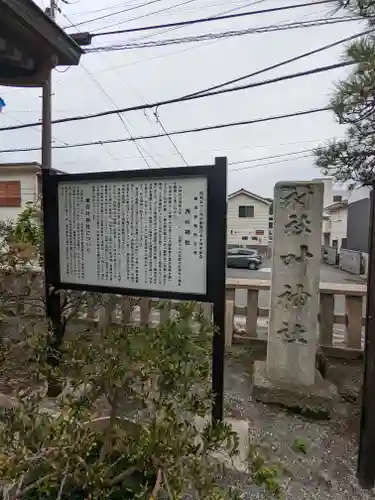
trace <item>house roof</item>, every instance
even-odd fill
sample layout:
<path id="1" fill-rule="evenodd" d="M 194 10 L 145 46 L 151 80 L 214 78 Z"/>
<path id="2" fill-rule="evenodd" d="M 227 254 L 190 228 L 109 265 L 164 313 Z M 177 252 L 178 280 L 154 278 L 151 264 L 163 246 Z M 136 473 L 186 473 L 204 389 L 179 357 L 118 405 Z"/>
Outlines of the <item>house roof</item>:
<path id="1" fill-rule="evenodd" d="M 15 171 L 19 172 L 21 170 L 27 171 L 29 172 L 38 173 L 41 171 L 42 167 L 40 163 L 36 162 L 26 162 L 22 163 L 0 163 L 0 175 L 2 171 Z M 59 174 L 66 173 L 57 169 L 50 169 Z"/>
<path id="2" fill-rule="evenodd" d="M 332 212 L 339 209 L 348 207 L 348 201 L 346 200 L 342 200 L 342 201 L 334 203 L 331 205 L 324 208 L 324 210 L 331 212 Z"/>
<path id="3" fill-rule="evenodd" d="M 240 189 L 236 191 L 230 194 L 229 193 L 228 200 L 229 200 L 239 195 L 244 195 L 256 200 L 267 205 L 267 206 L 271 205 L 272 201 L 270 199 L 264 198 L 256 194 L 251 192 L 244 189 Z"/>

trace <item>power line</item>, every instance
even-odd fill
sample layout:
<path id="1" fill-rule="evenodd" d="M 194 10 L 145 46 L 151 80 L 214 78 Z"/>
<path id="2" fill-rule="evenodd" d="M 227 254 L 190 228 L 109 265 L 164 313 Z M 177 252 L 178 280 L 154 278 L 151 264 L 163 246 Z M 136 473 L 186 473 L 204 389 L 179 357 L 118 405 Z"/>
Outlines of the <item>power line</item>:
<path id="1" fill-rule="evenodd" d="M 85 54 L 89 54 L 101 52 L 119 51 L 175 45 L 186 43 L 200 42 L 202 41 L 241 36 L 252 34 L 256 34 L 285 31 L 295 29 L 310 28 L 363 20 L 361 17 L 346 16 L 329 20 L 325 18 L 311 21 L 298 21 L 280 25 L 273 25 L 263 26 L 256 28 L 249 28 L 241 30 L 235 30 L 191 36 L 158 40 L 152 40 L 144 42 L 125 42 L 94 47 L 86 49 Z"/>
<path id="2" fill-rule="evenodd" d="M 229 173 L 246 170 L 263 167 L 270 166 L 276 164 L 292 161 L 298 160 L 306 158 L 310 158 L 314 155 L 308 154 L 292 158 L 288 158 L 280 160 L 265 163 L 257 165 L 252 165 L 228 170 L 228 174 Z"/>
<path id="3" fill-rule="evenodd" d="M 97 28 L 99 29 L 95 31 L 100 31 L 100 30 L 109 28 L 115 26 L 119 26 L 119 25 L 134 21 L 157 14 L 175 9 L 176 8 L 193 2 L 197 0 L 186 0 L 178 4 L 175 4 L 171 6 L 155 11 L 123 21 L 120 21 L 102 28 Z"/>
<path id="4" fill-rule="evenodd" d="M 234 83 L 253 77 L 278 68 L 288 64 L 316 54 L 330 49 L 341 44 L 349 42 L 361 36 L 364 36 L 373 32 L 375 28 L 371 28 L 371 29 L 346 37 L 337 41 L 317 48 L 307 52 L 302 53 L 297 56 L 287 59 L 275 64 L 259 70 L 234 79 L 228 80 L 222 83 L 185 95 L 185 97 L 189 97 L 198 95 L 203 94 Z"/>
<path id="5" fill-rule="evenodd" d="M 219 16 L 225 15 L 236 11 L 241 10 L 249 6 L 254 4 L 254 2 L 250 2 L 241 6 L 232 8 L 228 10 L 223 11 L 217 14 Z M 129 40 L 129 42 L 137 42 L 140 40 L 148 39 L 154 37 L 157 33 L 153 33 L 151 34 L 147 34 L 143 36 L 133 39 Z M 177 27 L 166 29 L 160 32 L 158 32 L 157 35 L 162 35 L 169 32 L 174 31 L 180 30 L 185 27 L 183 26 L 177 26 Z M 265 1 L 266 0 L 258 0 L 255 4 Z M 101 33 L 98 34 L 101 35 Z M 94 36 L 96 35 L 95 33 Z"/>
<path id="6" fill-rule="evenodd" d="M 185 97 L 180 97 L 162 101 L 158 101 L 153 103 L 143 104 L 115 110 L 110 110 L 84 115 L 62 118 L 52 121 L 53 124 L 64 123 L 96 118 L 113 115 L 113 114 L 157 108 L 161 106 L 179 103 L 211 96 L 234 92 L 251 88 L 254 88 L 301 77 L 320 73 L 355 64 L 351 61 L 343 61 L 343 62 L 315 68 L 308 70 L 260 81 L 247 84 L 228 89 L 221 89 L 201 95 L 197 95 Z M 39 126 L 42 124 L 38 122 L 28 124 L 15 126 L 1 127 L 0 131 L 11 130 L 16 130 L 26 128 L 33 126 Z"/>
<path id="7" fill-rule="evenodd" d="M 309 149 L 304 149 L 292 152 L 285 153 L 274 155 L 257 158 L 230 162 L 231 165 L 235 165 L 239 164 L 256 162 L 271 159 L 286 157 L 291 155 L 295 155 L 314 151 L 315 150 L 311 148 Z"/>
<path id="8" fill-rule="evenodd" d="M 189 165 L 188 164 L 182 153 L 179 149 L 174 141 L 170 136 L 161 120 L 160 116 L 158 114 L 156 110 L 153 114 L 154 114 L 156 121 L 164 133 L 167 134 L 168 139 L 177 153 L 185 164 L 187 166 Z M 145 98 L 141 95 L 139 91 L 134 88 L 125 78 L 116 71 L 116 73 L 121 80 L 135 93 L 139 96 L 144 103 L 147 104 L 147 102 Z"/>
<path id="9" fill-rule="evenodd" d="M 230 148 L 208 149 L 188 151 L 187 154 L 191 155 L 195 155 L 203 153 L 210 153 L 215 156 L 219 151 L 222 156 L 224 152 L 235 152 L 247 150 L 273 148 L 301 144 L 322 143 L 330 140 L 333 138 L 317 138 L 312 140 L 296 141 L 283 143 L 254 145 L 244 147 Z M 282 157 L 288 155 L 293 155 L 298 153 L 296 152 L 292 152 L 288 153 L 280 153 L 280 154 L 253 159 L 230 162 L 232 165 L 244 163 L 249 163 L 249 162 Z M 120 157 L 114 157 L 114 161 L 129 161 L 139 160 L 143 158 L 139 156 L 126 157 L 122 156 Z M 174 152 L 172 153 L 159 153 L 153 156 L 163 157 L 176 156 L 180 153 Z M 90 164 L 101 163 L 103 160 L 94 160 L 89 158 L 83 160 L 79 158 L 78 162 L 89 162 Z M 73 164 L 77 163 L 77 160 L 73 161 L 59 161 L 59 163 L 66 164 Z M 313 151 L 313 149 L 305 149 L 304 151 Z"/>
<path id="10" fill-rule="evenodd" d="M 181 50 L 176 50 L 171 53 L 145 59 L 134 63 L 126 64 L 121 64 L 120 66 L 109 68 L 112 70 L 116 70 L 125 66 L 132 66 L 141 62 L 148 62 L 146 61 L 167 57 L 171 55 L 179 53 L 186 52 L 197 49 L 204 44 L 206 47 L 215 43 L 220 42 L 220 40 L 214 40 L 208 43 L 202 42 L 198 44 L 194 47 L 189 47 Z M 257 5 L 266 1 L 267 0 L 256 0 L 258 1 L 249 2 L 238 7 L 231 8 L 218 13 L 217 15 L 222 16 L 229 13 L 244 9 L 247 7 Z M 170 32 L 179 30 L 183 28 L 183 25 L 175 28 L 171 28 L 158 33 L 158 35 L 162 35 Z M 129 41 L 134 41 L 143 40 L 147 38 L 152 38 L 156 34 L 151 34 L 134 39 Z"/>
<path id="11" fill-rule="evenodd" d="M 6 116 L 16 122 L 22 124 L 27 125 L 23 121 L 16 118 L 3 111 L 2 110 L 1 114 Z M 68 143 L 57 138 L 53 136 L 52 137 L 53 140 L 62 143 L 60 144 L 68 145 Z M 31 127 L 32 130 L 36 131 L 39 135 L 41 134 L 41 130 L 40 129 L 35 127 Z"/>
<path id="12" fill-rule="evenodd" d="M 76 23 L 75 22 L 73 27 L 74 27 L 100 20 L 113 16 L 137 9 L 146 6 L 163 1 L 161 0 L 151 0 L 147 2 L 139 5 L 118 11 L 117 12 L 104 15 L 94 18 Z M 71 26 L 66 26 L 62 28 L 64 29 L 68 28 Z"/>
<path id="13" fill-rule="evenodd" d="M 148 168 L 152 168 L 147 159 L 144 152 L 150 156 L 158 167 L 161 167 L 157 160 L 151 155 L 147 151 L 143 146 L 134 141 L 134 145 L 135 145 L 142 158 L 148 167 Z M 119 108 L 114 101 L 90 72 L 84 67 L 83 68 L 92 78 L 94 82 L 98 87 L 111 102 L 117 110 Z M 125 118 L 122 117 L 120 113 L 118 113 L 118 116 L 130 137 L 132 139 L 132 135 L 128 127 L 125 122 Z M 169 140 L 187 166 L 187 163 L 182 154 L 177 147 L 172 138 L 168 136 Z M 167 133 L 167 131 L 160 120 L 155 114 L 156 118 L 164 133 Z M 120 78 L 129 86 L 131 85 L 121 76 L 117 73 Z M 72 25 L 72 21 L 64 14 L 63 15 Z M 140 96 L 145 103 L 147 102 Z M 131 121 L 127 120 L 129 124 L 129 126 Z"/>
<path id="14" fill-rule="evenodd" d="M 92 74 L 89 70 L 87 70 L 81 63 L 81 65 L 86 72 L 92 79 L 95 84 L 98 88 L 110 101 L 116 110 L 119 109 L 114 101 Z M 148 168 L 152 168 L 145 156 L 140 145 L 135 142 L 134 143 L 145 163 Z M 117 115 L 129 136 L 132 140 L 132 135 L 129 128 L 125 122 L 125 118 L 120 115 L 122 114 L 118 113 L 117 114 Z M 156 160 L 153 161 L 157 164 L 158 164 Z"/>
<path id="15" fill-rule="evenodd" d="M 98 81 L 92 73 L 81 63 L 81 65 L 84 70 L 89 76 L 97 87 L 107 98 L 111 102 L 115 109 L 118 109 L 118 107 L 114 101 L 108 93 Z M 144 152 L 152 158 L 156 165 L 160 166 L 160 164 L 146 151 L 144 147 L 139 144 L 135 142 L 134 143 L 139 153 L 143 159 L 148 168 L 152 168 L 145 155 L 144 156 Z M 129 128 L 125 122 L 126 118 L 119 113 L 118 112 L 118 117 L 131 139 L 132 135 Z M 72 24 L 72 22 L 69 17 L 62 13 L 69 23 Z M 107 150 L 106 150 L 109 155 L 114 159 L 111 153 Z M 130 123 L 128 119 L 129 126 Z"/>
<path id="16" fill-rule="evenodd" d="M 179 21 L 170 23 L 159 24 L 135 28 L 131 28 L 120 30 L 109 31 L 90 34 L 94 37 L 113 35 L 138 32 L 173 27 L 185 26 L 230 19 L 245 17 L 253 15 L 256 13 L 265 12 L 265 11 L 269 12 L 271 10 L 264 10 L 262 11 L 253 11 L 234 14 L 222 15 L 215 16 L 183 21 Z M 308 5 L 316 5 L 320 3 L 328 3 L 323 1 Z M 295 8 L 300 7 L 297 5 L 295 6 L 288 6 L 288 8 Z M 275 8 L 281 10 L 286 10 L 286 7 Z M 302 4 L 302 6 L 306 6 L 306 4 Z"/>
<path id="17" fill-rule="evenodd" d="M 139 64 L 143 64 L 146 62 L 153 61 L 159 59 L 164 59 L 171 56 L 175 56 L 175 55 L 193 51 L 201 47 L 207 48 L 215 43 L 219 42 L 223 39 L 217 39 L 212 41 L 199 43 L 194 46 L 192 46 L 180 49 L 164 54 L 159 54 L 159 55 L 141 59 L 133 62 L 116 66 L 109 68 L 109 70 L 116 70 L 121 68 L 134 66 Z M 234 11 L 236 11 L 249 6 L 261 3 L 268 0 L 258 0 L 254 2 L 246 4 L 242 7 L 238 7 L 221 12 L 219 15 L 224 15 Z M 172 30 L 164 30 L 162 34 L 167 32 Z M 143 39 L 147 37 L 142 37 L 138 39 Z M 174 30 L 180 29 L 182 28 L 176 28 Z"/>
<path id="18" fill-rule="evenodd" d="M 321 4 L 326 4 L 331 3 L 337 0 L 321 0 L 316 2 L 312 3 L 311 2 L 294 5 L 290 5 L 268 9 L 265 9 L 254 11 L 253 14 L 254 15 L 269 13 L 294 9 L 297 8 L 309 7 Z M 162 0 L 152 0 L 146 3 L 129 9 L 123 9 L 114 13 L 107 14 L 103 16 L 101 16 L 77 23 L 75 23 L 75 27 L 76 26 L 89 23 L 127 12 L 127 11 L 132 10 L 155 3 Z"/>
<path id="19" fill-rule="evenodd" d="M 157 113 L 155 112 L 154 114 L 156 119 L 159 124 L 161 128 L 168 138 L 168 139 L 186 166 L 188 166 L 188 163 L 172 138 L 166 129 L 161 121 L 161 120 Z"/>
<path id="20" fill-rule="evenodd" d="M 73 13 L 69 14 L 73 16 L 78 16 L 84 14 L 93 14 L 99 12 L 101 12 L 113 9 L 115 8 L 124 7 L 125 4 L 131 3 L 131 0 L 129 1 L 124 3 L 124 2 L 110 6 L 97 9 Z"/>
<path id="21" fill-rule="evenodd" d="M 299 111 L 292 113 L 271 116 L 244 121 L 231 122 L 222 124 L 206 126 L 197 128 L 174 131 L 168 133 L 147 135 L 147 136 L 130 137 L 122 139 L 111 139 L 98 141 L 84 142 L 74 144 L 70 144 L 67 146 L 54 146 L 54 149 L 61 149 L 76 148 L 90 146 L 94 146 L 106 144 L 110 144 L 143 140 L 155 139 L 163 137 L 169 136 L 181 135 L 206 131 L 223 129 L 254 124 L 308 115 L 333 109 L 330 107 L 324 107 L 307 110 Z M 0 150 L 0 153 L 7 153 L 22 152 L 39 151 L 40 147 L 35 147 L 33 148 L 22 148 L 16 149 Z"/>

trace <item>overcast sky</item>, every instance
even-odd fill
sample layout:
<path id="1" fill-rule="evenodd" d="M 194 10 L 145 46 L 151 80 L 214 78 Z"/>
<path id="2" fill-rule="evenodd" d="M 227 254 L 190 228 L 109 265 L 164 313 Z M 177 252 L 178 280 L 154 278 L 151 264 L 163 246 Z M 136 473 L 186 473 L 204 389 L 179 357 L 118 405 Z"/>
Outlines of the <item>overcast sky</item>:
<path id="1" fill-rule="evenodd" d="M 53 118 L 84 114 L 176 97 L 238 77 L 361 31 L 365 26 L 356 21 L 339 24 L 243 36 L 188 44 L 84 55 L 80 66 L 53 72 Z M 330 138 L 343 136 L 345 129 L 336 123 L 331 111 L 317 114 L 233 128 L 176 136 L 172 138 L 190 165 L 211 164 L 216 156 L 227 156 L 229 163 L 228 186 L 229 193 L 242 187 L 263 196 L 272 196 L 274 184 L 281 180 L 300 180 L 318 177 L 320 173 L 314 165 L 313 157 L 296 159 L 280 158 L 231 165 L 231 162 L 245 161 L 313 148 Z M 265 86 L 163 107 L 158 110 L 164 128 L 171 131 L 252 119 L 326 106 L 335 84 L 347 74 L 348 69 L 341 69 Z M 179 7 L 183 0 L 159 0 L 146 7 L 136 8 L 147 0 L 68 0 L 71 4 L 59 2 L 62 13 L 58 14 L 57 21 L 61 26 L 115 13 L 122 9 L 135 8 L 67 31 L 89 30 L 94 31 L 109 26 L 114 30 L 223 14 L 229 10 L 242 7 L 238 12 L 302 3 L 296 0 L 192 0 Z M 332 5 L 315 6 L 185 27 L 162 34 L 161 30 L 145 33 L 96 38 L 93 46 L 133 40 L 148 36 L 153 40 L 256 27 L 295 21 L 331 18 Z M 80 172 L 148 168 L 134 143 L 127 143 L 58 150 L 53 151 L 53 167 L 69 172 Z M 129 136 L 119 116 L 107 117 L 53 126 L 55 144 L 122 138 Z M 40 120 L 41 114 L 41 89 L 13 89 L 0 87 L 0 95 L 7 103 L 0 117 L 0 126 Z M 183 162 L 167 137 L 138 142 L 152 168 L 182 166 Z M 338 62 L 343 52 L 342 45 L 251 79 L 256 81 Z M 40 146 L 40 132 L 38 128 L 0 133 L 0 149 Z M 141 111 L 123 115 L 132 135 L 142 135 L 163 132 L 150 110 L 146 114 Z M 1 154 L 0 162 L 40 161 L 40 152 Z M 37 5 L 46 7 L 48 0 L 37 0 Z M 344 11 L 334 15 L 345 15 Z M 169 9 L 156 14 L 161 9 Z"/>

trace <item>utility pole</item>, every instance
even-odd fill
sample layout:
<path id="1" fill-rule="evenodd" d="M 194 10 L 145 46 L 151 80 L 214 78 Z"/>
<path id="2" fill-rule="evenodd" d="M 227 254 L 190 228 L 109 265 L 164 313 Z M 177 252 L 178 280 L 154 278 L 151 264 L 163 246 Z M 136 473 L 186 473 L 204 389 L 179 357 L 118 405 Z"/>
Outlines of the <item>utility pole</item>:
<path id="1" fill-rule="evenodd" d="M 50 71 L 48 77 L 43 86 L 42 101 L 42 168 L 45 170 L 50 170 L 52 165 L 52 137 L 51 108 L 52 76 L 51 78 L 52 71 Z M 55 0 L 51 0 L 50 8 L 46 10 L 47 16 L 48 14 L 53 21 L 55 19 L 56 9 L 56 5 Z"/>
<path id="2" fill-rule="evenodd" d="M 51 260 L 45 256 L 50 251 L 48 247 L 47 241 L 49 237 L 46 230 L 49 224 L 46 224 L 47 210 L 44 209 L 44 204 L 47 194 L 45 188 L 45 180 L 47 176 L 55 174 L 52 170 L 52 105 L 51 101 L 52 93 L 52 68 L 43 86 L 42 99 L 42 182 L 43 187 L 42 192 L 42 204 L 44 235 L 44 268 L 45 286 L 46 308 L 46 314 L 52 330 L 53 338 L 50 347 L 50 352 L 48 357 L 48 361 L 51 366 L 56 366 L 59 361 L 59 348 L 63 335 L 63 327 L 61 319 L 61 297 L 59 290 L 51 290 L 49 282 L 49 271 L 45 263 Z M 48 380 L 48 394 L 53 397 L 59 394 L 60 389 L 54 380 Z M 55 0 L 51 0 L 50 7 L 45 11 L 53 21 L 55 18 L 57 5 Z"/>

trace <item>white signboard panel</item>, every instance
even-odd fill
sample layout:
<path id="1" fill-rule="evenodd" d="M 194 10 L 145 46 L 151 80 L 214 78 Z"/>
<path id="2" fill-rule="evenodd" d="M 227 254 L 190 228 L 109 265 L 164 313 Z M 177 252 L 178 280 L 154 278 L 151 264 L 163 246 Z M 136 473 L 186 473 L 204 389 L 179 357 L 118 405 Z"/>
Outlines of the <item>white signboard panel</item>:
<path id="1" fill-rule="evenodd" d="M 61 182 L 58 187 L 60 258 L 60 278 L 62 283 L 81 284 L 155 291 L 206 294 L 207 218 L 207 179 L 198 177 L 160 180 L 124 180 Z"/>

